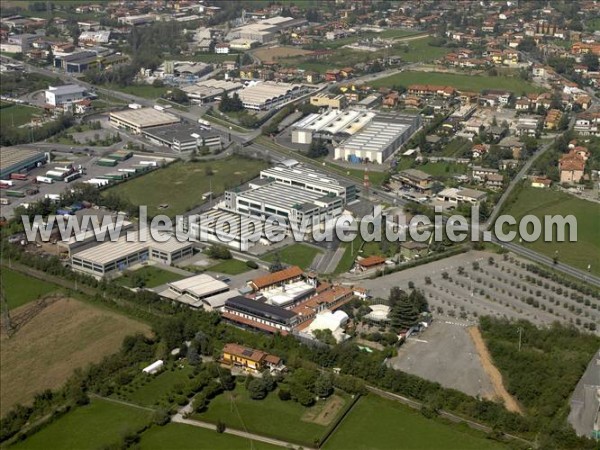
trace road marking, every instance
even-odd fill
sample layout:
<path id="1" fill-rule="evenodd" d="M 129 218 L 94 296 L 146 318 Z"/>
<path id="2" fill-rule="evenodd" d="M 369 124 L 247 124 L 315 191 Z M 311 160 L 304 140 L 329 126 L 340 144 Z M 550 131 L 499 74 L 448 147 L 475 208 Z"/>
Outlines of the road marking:
<path id="1" fill-rule="evenodd" d="M 408 338 L 408 340 L 413 341 L 424 343 L 428 343 L 428 341 L 416 338 Z"/>

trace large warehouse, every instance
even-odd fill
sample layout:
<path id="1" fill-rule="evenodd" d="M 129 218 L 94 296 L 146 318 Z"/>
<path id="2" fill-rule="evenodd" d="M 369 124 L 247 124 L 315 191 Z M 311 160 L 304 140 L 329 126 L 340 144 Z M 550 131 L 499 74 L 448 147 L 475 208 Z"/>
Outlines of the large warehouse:
<path id="1" fill-rule="evenodd" d="M 357 195 L 356 184 L 347 181 L 336 179 L 329 175 L 319 172 L 307 167 L 301 166 L 290 168 L 282 166 L 277 166 L 260 171 L 260 179 L 272 179 L 282 184 L 296 186 L 306 190 L 320 193 L 323 195 L 332 195 L 344 198 L 347 204 L 357 199 Z"/>
<path id="2" fill-rule="evenodd" d="M 265 81 L 251 85 L 239 91 L 239 96 L 243 103 L 244 108 L 256 110 L 268 110 L 279 107 L 296 97 L 306 93 L 308 88 L 304 85 L 270 81 Z"/>
<path id="3" fill-rule="evenodd" d="M 150 260 L 169 265 L 193 254 L 193 242 L 179 242 L 173 236 L 165 242 L 159 242 L 150 239 L 146 242 L 138 241 L 127 241 L 127 236 L 122 236 L 118 240 L 105 242 L 93 247 L 71 255 L 71 265 L 73 270 L 83 272 L 101 278 L 122 271 L 135 264 Z"/>
<path id="4" fill-rule="evenodd" d="M 341 159 L 352 162 L 373 162 L 381 164 L 406 142 L 419 127 L 421 119 L 417 116 L 402 114 L 378 114 L 366 127 L 335 148 L 335 159 Z"/>
<path id="5" fill-rule="evenodd" d="M 12 173 L 16 173 L 30 170 L 47 162 L 48 158 L 46 153 L 32 149 L 17 147 L 2 147 L 0 150 L 0 179 L 8 179 Z"/>
<path id="6" fill-rule="evenodd" d="M 229 285 L 224 282 L 206 274 L 201 274 L 167 284 L 167 289 L 159 293 L 162 297 L 180 302 L 193 308 L 209 310 L 210 311 L 222 308 L 228 299 L 239 295 L 238 290 L 230 290 Z"/>
<path id="7" fill-rule="evenodd" d="M 118 128 L 124 128 L 132 131 L 140 135 L 144 129 L 174 124 L 180 122 L 179 118 L 171 114 L 167 113 L 151 108 L 142 108 L 140 109 L 130 109 L 121 111 L 111 112 L 109 116 L 109 120 L 112 125 Z"/>
<path id="8" fill-rule="evenodd" d="M 240 83 L 226 80 L 207 79 L 207 80 L 200 81 L 190 86 L 183 87 L 182 89 L 193 102 L 203 103 L 212 101 L 226 93 L 231 93 L 240 89 L 244 86 Z"/>
<path id="9" fill-rule="evenodd" d="M 165 146 L 178 153 L 190 152 L 205 146 L 212 151 L 222 150 L 222 145 L 221 136 L 218 132 L 203 130 L 199 125 L 195 124 L 181 123 L 181 124 L 156 127 L 142 130 L 142 135 L 155 144 Z"/>
<path id="10" fill-rule="evenodd" d="M 292 132 L 292 143 L 310 144 L 315 137 L 330 142 L 335 140 L 340 141 L 359 132 L 362 128 L 369 124 L 375 116 L 376 112 L 352 109 L 341 110 L 337 109 L 331 109 L 319 114 L 315 113 L 307 116 L 296 123 Z"/>

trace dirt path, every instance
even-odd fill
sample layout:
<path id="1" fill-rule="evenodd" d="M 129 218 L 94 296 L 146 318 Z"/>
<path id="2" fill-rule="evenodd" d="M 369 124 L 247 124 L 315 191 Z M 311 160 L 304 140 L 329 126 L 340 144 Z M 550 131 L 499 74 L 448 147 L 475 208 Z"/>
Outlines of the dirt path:
<path id="1" fill-rule="evenodd" d="M 491 381 L 497 397 L 500 397 L 503 401 L 505 406 L 509 411 L 523 414 L 522 410 L 515 398 L 510 395 L 504 386 L 501 374 L 493 363 L 487 347 L 484 342 L 478 327 L 469 327 L 468 331 L 474 343 L 484 369 Z"/>

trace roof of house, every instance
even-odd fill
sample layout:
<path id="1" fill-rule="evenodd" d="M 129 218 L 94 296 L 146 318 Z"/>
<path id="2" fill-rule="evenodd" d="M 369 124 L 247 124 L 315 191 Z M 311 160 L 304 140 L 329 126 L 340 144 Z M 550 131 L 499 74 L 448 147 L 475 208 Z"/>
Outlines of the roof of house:
<path id="1" fill-rule="evenodd" d="M 271 286 L 271 285 L 283 282 L 287 280 L 301 276 L 304 272 L 297 266 L 292 266 L 283 270 L 262 276 L 251 280 L 251 282 L 255 287 L 258 290 Z"/>
<path id="2" fill-rule="evenodd" d="M 359 265 L 367 268 L 372 267 L 386 263 L 385 262 L 385 258 L 375 255 L 371 255 L 373 256 L 366 257 L 359 261 L 358 262 Z"/>
<path id="3" fill-rule="evenodd" d="M 248 360 L 256 362 L 261 362 L 267 355 L 267 353 L 262 351 L 246 347 L 237 344 L 231 343 L 227 343 L 223 349 L 223 353 L 227 353 L 236 356 L 242 357 Z"/>

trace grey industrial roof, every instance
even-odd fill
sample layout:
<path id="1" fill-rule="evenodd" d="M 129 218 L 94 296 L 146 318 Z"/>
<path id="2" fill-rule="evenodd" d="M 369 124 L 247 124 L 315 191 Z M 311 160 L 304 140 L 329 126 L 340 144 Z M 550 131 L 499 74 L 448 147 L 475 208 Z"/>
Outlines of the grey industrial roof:
<path id="1" fill-rule="evenodd" d="M 76 84 L 68 84 L 70 85 L 54 86 L 49 86 L 48 91 L 52 92 L 57 95 L 61 95 L 78 93 L 82 93 L 86 91 L 86 88 L 83 87 Z"/>
<path id="2" fill-rule="evenodd" d="M 289 167 L 278 166 L 263 170 L 260 173 L 261 178 L 278 177 L 282 177 L 301 182 L 310 182 L 312 185 L 331 188 L 338 186 L 346 188 L 354 185 L 354 183 L 325 174 L 303 166 Z"/>
<path id="3" fill-rule="evenodd" d="M 0 147 L 0 169 L 2 172 L 7 171 L 24 163 L 30 160 L 40 159 L 44 159 L 44 153 L 34 149 L 15 147 Z"/>
<path id="4" fill-rule="evenodd" d="M 238 197 L 265 203 L 277 207 L 285 209 L 289 209 L 297 205 L 313 202 L 322 197 L 321 193 L 309 191 L 300 188 L 279 183 L 271 183 L 271 184 L 242 192 L 237 194 Z"/>
<path id="5" fill-rule="evenodd" d="M 237 296 L 230 299 L 226 300 L 225 305 L 233 309 L 243 310 L 252 314 L 272 319 L 276 321 L 285 322 L 297 315 L 293 312 L 280 307 L 264 303 L 241 296 Z"/>
<path id="6" fill-rule="evenodd" d="M 141 128 L 148 127 L 159 126 L 179 122 L 179 118 L 171 114 L 160 111 L 153 108 L 143 108 L 139 109 L 130 109 L 122 111 L 111 112 L 110 116 L 118 119 L 122 121 L 131 123 Z"/>
<path id="7" fill-rule="evenodd" d="M 181 123 L 179 124 L 154 127 L 144 131 L 144 134 L 162 140 L 171 142 L 176 140 L 181 142 L 197 139 L 191 135 L 196 134 L 201 136 L 204 138 L 219 136 L 219 134 L 215 132 L 210 132 L 202 129 L 196 124 Z"/>

